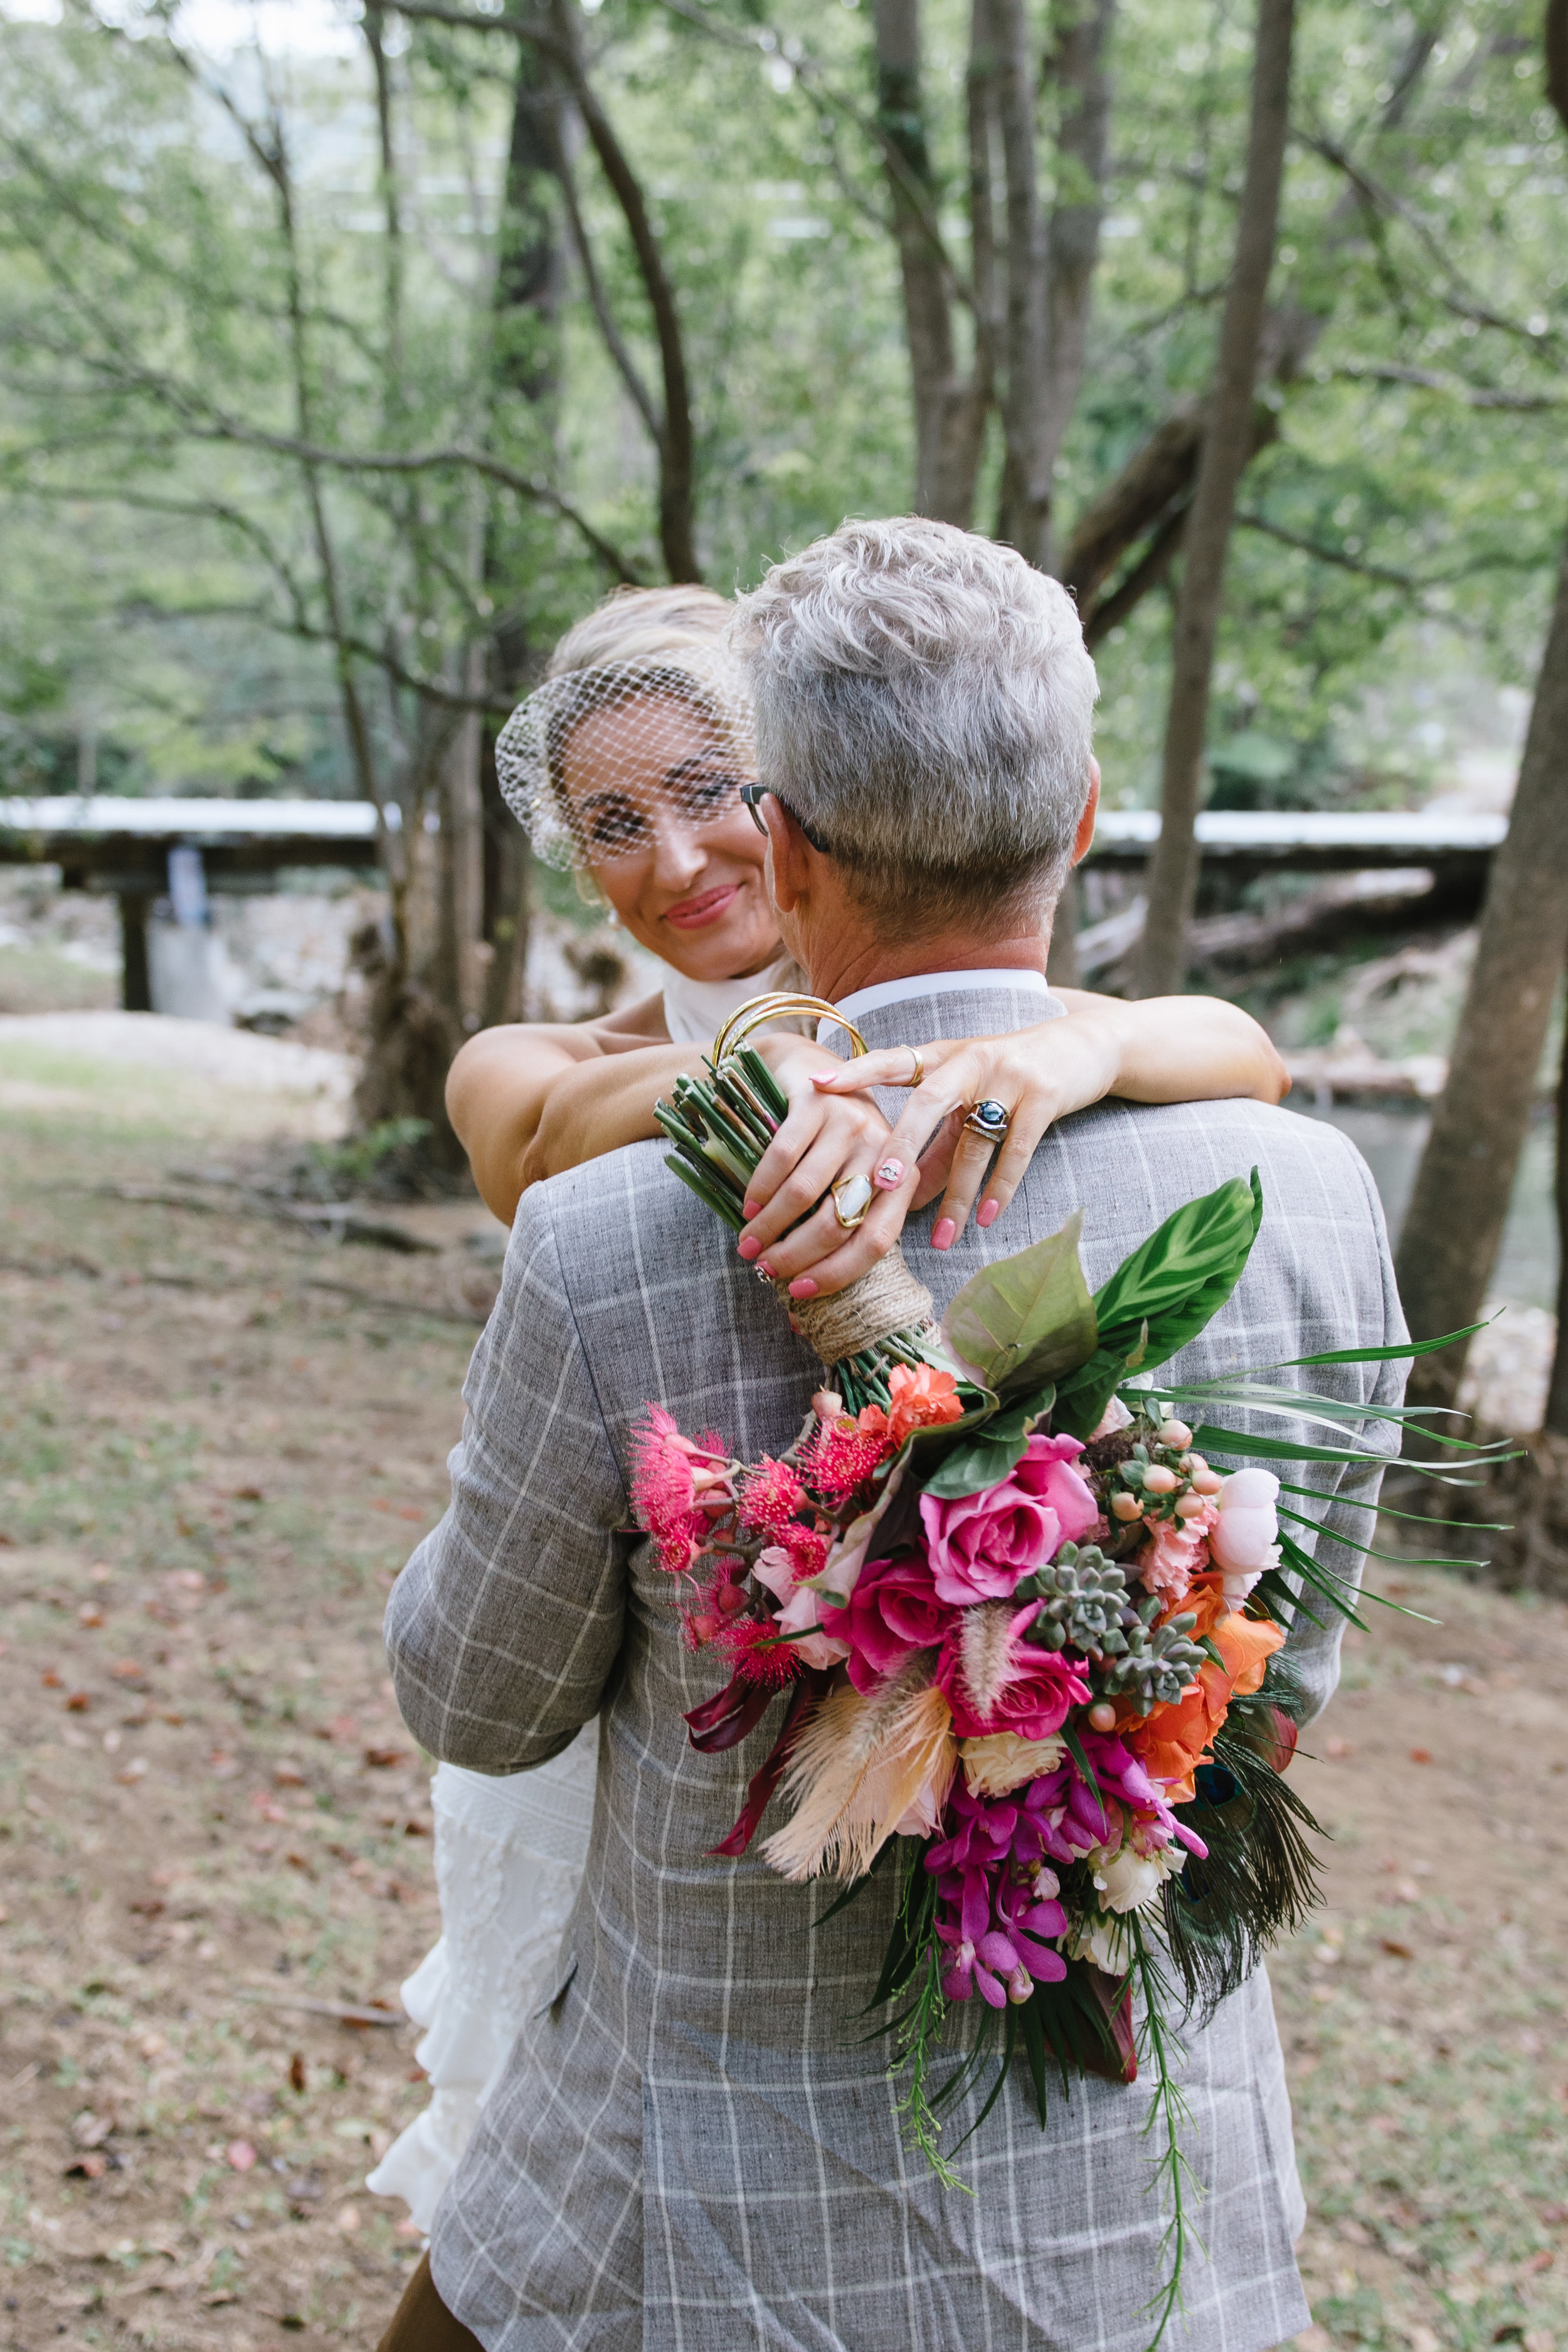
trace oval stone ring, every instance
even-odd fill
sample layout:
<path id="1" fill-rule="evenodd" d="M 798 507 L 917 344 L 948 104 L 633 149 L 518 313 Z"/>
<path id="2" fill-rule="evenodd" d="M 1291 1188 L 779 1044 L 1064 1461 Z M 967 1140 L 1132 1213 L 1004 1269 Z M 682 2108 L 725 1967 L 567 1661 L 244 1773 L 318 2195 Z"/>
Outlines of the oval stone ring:
<path id="1" fill-rule="evenodd" d="M 830 1190 L 836 1221 L 844 1231 L 855 1231 L 863 1222 L 874 1195 L 871 1179 L 863 1173 L 856 1173 L 840 1179 Z"/>
<path id="2" fill-rule="evenodd" d="M 996 1144 L 1005 1139 L 1009 1129 L 1011 1115 L 1005 1105 L 994 1099 L 988 1098 L 976 1102 L 963 1121 L 964 1129 L 980 1137 L 988 1143 Z"/>
<path id="3" fill-rule="evenodd" d="M 869 1176 L 840 1176 L 832 1191 L 832 1212 L 846 1234 L 865 1223 L 865 1213 L 875 1198 Z"/>

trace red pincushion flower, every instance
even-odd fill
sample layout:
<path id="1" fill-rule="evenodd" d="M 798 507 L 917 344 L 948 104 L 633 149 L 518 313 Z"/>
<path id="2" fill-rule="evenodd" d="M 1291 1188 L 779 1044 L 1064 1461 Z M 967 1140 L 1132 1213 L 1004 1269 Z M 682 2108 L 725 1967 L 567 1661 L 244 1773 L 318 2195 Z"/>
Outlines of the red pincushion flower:
<path id="1" fill-rule="evenodd" d="M 847 1417 L 831 1423 L 823 1423 L 800 1449 L 798 1460 L 813 1489 L 833 1507 L 847 1499 L 893 1449 L 884 1418 L 878 1411 L 876 1418 L 883 1423 L 882 1429 L 866 1428 Z M 862 1423 L 875 1409 L 868 1408 Z"/>
<path id="2" fill-rule="evenodd" d="M 738 1675 L 745 1681 L 775 1690 L 785 1688 L 800 1673 L 802 1663 L 792 1642 L 780 1638 L 771 1619 L 747 1617 L 724 1624 L 714 1637 L 718 1646 L 728 1654 Z"/>
<path id="3" fill-rule="evenodd" d="M 765 1456 L 746 1476 L 741 1490 L 740 1513 L 742 1524 L 750 1530 L 772 1540 L 784 1540 L 783 1529 L 806 1504 L 805 1490 L 797 1475 L 788 1465 Z"/>
<path id="4" fill-rule="evenodd" d="M 647 1423 L 633 1433 L 631 1496 L 636 1520 L 654 1539 L 659 1566 L 670 1574 L 687 1571 L 704 1547 L 711 1529 L 712 1513 L 699 1501 L 700 1495 L 721 1503 L 731 1500 L 726 1463 L 714 1440 L 697 1443 L 682 1435 L 672 1415 L 658 1405 L 648 1405 Z"/>

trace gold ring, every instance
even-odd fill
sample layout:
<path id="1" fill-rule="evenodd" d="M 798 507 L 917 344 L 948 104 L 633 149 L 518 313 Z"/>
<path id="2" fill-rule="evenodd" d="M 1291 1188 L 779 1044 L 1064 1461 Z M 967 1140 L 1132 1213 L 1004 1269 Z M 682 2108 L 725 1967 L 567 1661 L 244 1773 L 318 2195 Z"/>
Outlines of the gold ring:
<path id="1" fill-rule="evenodd" d="M 715 1038 L 710 1062 L 716 1066 L 727 1054 L 732 1053 L 753 1030 L 774 1019 L 805 1016 L 833 1022 L 847 1033 L 851 1042 L 851 1058 L 862 1056 L 869 1050 L 858 1028 L 827 1002 L 814 996 L 785 992 L 772 992 L 750 1000 L 731 1015 Z"/>
<path id="2" fill-rule="evenodd" d="M 902 1048 L 910 1052 L 912 1060 L 911 1076 L 907 1084 L 909 1091 L 917 1088 L 923 1083 L 924 1070 L 923 1051 L 911 1045 Z"/>
<path id="3" fill-rule="evenodd" d="M 864 1220 L 874 1195 L 874 1190 L 870 1178 L 858 1172 L 840 1179 L 830 1190 L 835 1217 L 840 1228 L 847 1232 L 856 1230 Z"/>

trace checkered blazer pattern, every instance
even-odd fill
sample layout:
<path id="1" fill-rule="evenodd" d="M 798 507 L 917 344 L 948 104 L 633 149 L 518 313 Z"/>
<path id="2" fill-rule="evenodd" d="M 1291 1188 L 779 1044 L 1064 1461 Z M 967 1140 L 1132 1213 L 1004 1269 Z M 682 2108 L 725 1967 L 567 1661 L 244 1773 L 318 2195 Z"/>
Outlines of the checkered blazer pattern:
<path id="1" fill-rule="evenodd" d="M 973 2195 L 942 2189 L 902 2143 L 896 2087 L 864 2019 L 890 1916 L 882 1877 L 828 1924 L 825 1889 L 788 1885 L 757 1859 L 712 1859 L 776 1733 L 776 1714 L 728 1755 L 696 1754 L 680 1716 L 716 1687 L 721 1669 L 683 1647 L 666 1579 L 628 1522 L 628 1442 L 647 1399 L 664 1402 L 688 1432 L 716 1428 L 743 1458 L 791 1443 L 821 1370 L 714 1219 L 642 1144 L 531 1190 L 518 1213 L 498 1307 L 472 1360 L 450 1508 L 394 1587 L 386 1642 L 405 1720 L 432 1754 L 497 1774 L 542 1763 L 599 1715 L 599 1789 L 586 1874 L 548 2007 L 526 2026 L 435 2222 L 431 2260 L 443 2299 L 491 2352 L 1142 2352 L 1165 2217 L 1152 2169 L 1148 2084 L 1076 2084 L 1040 2130 L 1024 2079 L 1014 2080 L 958 2160 Z M 1192 1375 L 1404 1337 L 1377 1199 L 1360 1156 L 1328 1126 L 1243 1101 L 1172 1108 L 1099 1107 L 1048 1135 L 1001 1224 L 933 1254 L 926 1217 L 910 1222 L 905 1255 L 942 1305 L 980 1264 L 1055 1232 L 1079 1204 L 1091 1285 L 1179 1203 L 1258 1164 L 1267 1203 L 1262 1232 L 1235 1298 L 1176 1365 Z M 1184 2031 L 1188 2150 L 1204 2185 L 1183 2318 L 1165 2337 L 1170 2352 L 1265 2352 L 1309 2321 L 1290 2248 L 1304 2217 L 1268 1982 L 1260 1970 L 1206 2025 Z M 968 990 L 909 1001 L 866 1016 L 868 1043 L 991 1034 L 1039 1019 L 1037 994 Z M 1366 1524 L 1326 1466 L 1302 1475 L 1320 1495 L 1318 1555 L 1353 1582 Z M 1299 1616 L 1289 1647 L 1321 1705 L 1337 1678 L 1338 1632 Z M 1316 1377 L 1355 1402 L 1396 1401 L 1404 1367 L 1332 1368 Z M 947 2128 L 951 2146 L 975 2119 L 974 2101 Z"/>

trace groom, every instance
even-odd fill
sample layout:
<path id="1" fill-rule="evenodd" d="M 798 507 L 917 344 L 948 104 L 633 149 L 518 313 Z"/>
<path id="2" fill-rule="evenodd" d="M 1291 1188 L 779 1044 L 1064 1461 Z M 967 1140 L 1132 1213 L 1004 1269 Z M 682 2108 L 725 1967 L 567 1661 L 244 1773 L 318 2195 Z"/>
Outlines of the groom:
<path id="1" fill-rule="evenodd" d="M 1165 2219 L 1146 2140 L 1148 2086 L 1077 2082 L 1041 2130 L 1017 2075 L 956 2159 L 973 2195 L 942 2189 L 904 2143 L 885 2042 L 867 2042 L 867 2009 L 890 1920 L 890 1872 L 826 1922 L 827 1890 L 787 1885 L 758 1859 L 713 1859 L 778 1728 L 772 1717 L 728 1755 L 694 1753 L 681 1716 L 717 1687 L 721 1669 L 683 1647 L 669 1584 L 628 1522 L 629 1436 L 650 1398 L 751 1459 L 791 1444 L 822 1370 L 717 1219 L 667 1172 L 659 1146 L 642 1143 L 530 1190 L 518 1212 L 500 1302 L 473 1360 L 449 1510 L 393 1590 L 386 1640 L 405 1720 L 432 1754 L 496 1774 L 542 1764 L 600 1715 L 598 1798 L 586 1873 L 547 2004 L 525 2029 L 436 2219 L 431 2251 L 386 2339 L 402 2352 L 480 2344 L 489 2352 L 942 2351 L 990 2344 L 1031 2352 L 1140 2352 Z M 1054 902 L 1089 828 L 1092 666 L 1065 592 L 1007 550 L 942 524 L 853 522 L 773 571 L 737 624 L 755 700 L 773 887 L 784 936 L 820 995 L 837 1002 L 874 1045 L 1020 1029 L 1049 1009 L 1043 968 Z M 1037 1149 L 1001 1234 L 971 1228 L 944 1254 L 911 1221 L 904 1254 L 942 1306 L 981 1263 L 1055 1232 L 1079 1206 L 1091 1284 L 1183 1201 L 1258 1166 L 1267 1213 L 1249 1265 L 1230 1304 L 1175 1363 L 1184 1376 L 1404 1338 L 1375 1195 L 1361 1159 L 1334 1130 L 1248 1101 L 1147 1109 L 1110 1104 L 1064 1123 Z M 1268 1986 L 1260 1971 L 1185 2038 L 1186 2150 L 1205 2189 L 1170 2352 L 1266 2352 L 1309 2322 L 1290 2247 L 1304 2218 Z M 1319 1557 L 1353 1579 L 1362 1524 L 1321 1472 Z M 1320 1706 L 1334 1687 L 1339 1633 L 1301 1620 L 1289 1635 L 1290 1659 Z M 1366 1403 L 1397 1397 L 1399 1367 L 1333 1368 L 1340 1395 Z"/>

